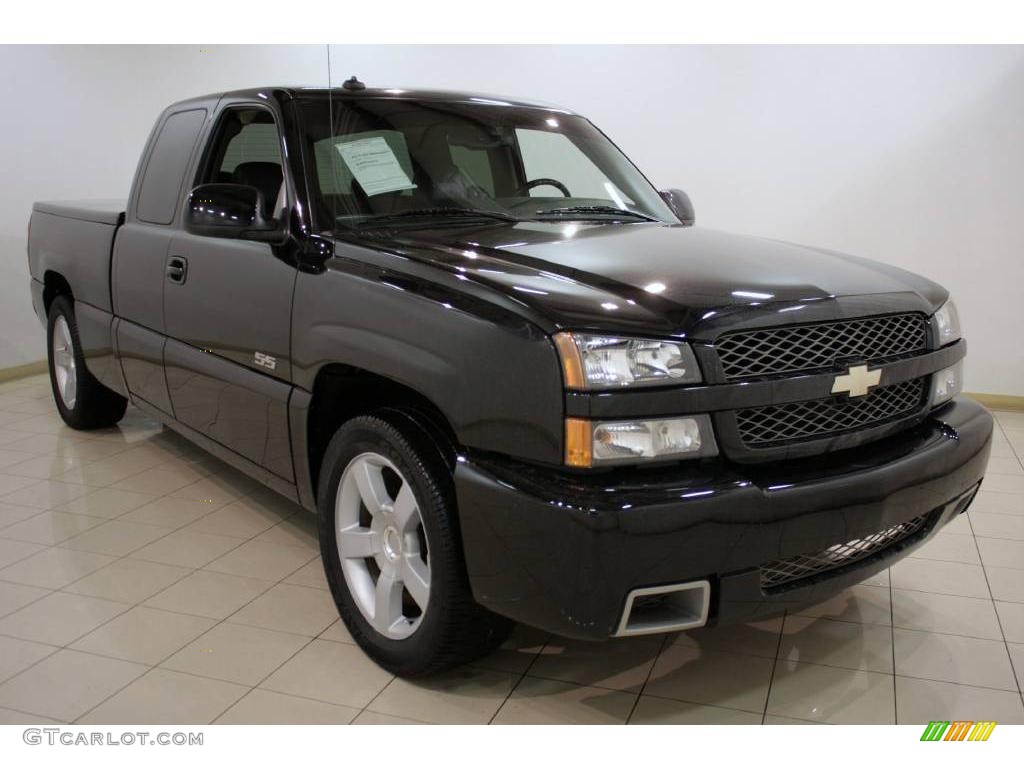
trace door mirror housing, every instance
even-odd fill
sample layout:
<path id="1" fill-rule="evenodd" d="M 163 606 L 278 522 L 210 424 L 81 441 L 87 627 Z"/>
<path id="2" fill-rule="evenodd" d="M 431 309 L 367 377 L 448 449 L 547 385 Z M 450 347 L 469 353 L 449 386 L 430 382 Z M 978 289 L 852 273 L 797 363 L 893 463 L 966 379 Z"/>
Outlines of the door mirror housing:
<path id="1" fill-rule="evenodd" d="M 211 237 L 252 240 L 261 242 L 278 243 L 283 242 L 285 234 L 283 226 L 276 220 L 267 220 L 263 217 L 264 201 L 262 193 L 254 186 L 225 183 L 212 183 L 198 186 L 191 191 L 188 197 L 184 228 L 192 234 Z"/>
<path id="2" fill-rule="evenodd" d="M 688 195 L 682 190 L 674 188 L 658 192 L 660 195 L 683 224 L 689 226 L 695 224 L 695 215 L 692 203 Z"/>

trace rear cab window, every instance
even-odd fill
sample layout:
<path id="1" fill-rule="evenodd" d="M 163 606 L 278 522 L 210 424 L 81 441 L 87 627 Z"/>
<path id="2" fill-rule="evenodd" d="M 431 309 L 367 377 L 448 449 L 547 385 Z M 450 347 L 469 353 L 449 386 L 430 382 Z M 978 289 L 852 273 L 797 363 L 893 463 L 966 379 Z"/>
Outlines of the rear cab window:
<path id="1" fill-rule="evenodd" d="M 180 196 L 181 186 L 195 145 L 207 116 L 206 109 L 192 109 L 171 114 L 162 125 L 149 156 L 139 190 L 135 213 L 139 220 L 147 223 L 165 225 L 172 223 Z"/>

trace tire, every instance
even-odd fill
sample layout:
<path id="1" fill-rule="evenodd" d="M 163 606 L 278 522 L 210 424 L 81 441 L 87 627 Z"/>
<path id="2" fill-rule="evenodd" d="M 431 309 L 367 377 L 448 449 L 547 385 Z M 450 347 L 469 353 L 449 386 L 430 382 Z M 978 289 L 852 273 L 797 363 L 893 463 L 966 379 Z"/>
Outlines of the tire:
<path id="1" fill-rule="evenodd" d="M 66 296 L 58 296 L 53 301 L 48 312 L 47 337 L 49 371 L 54 400 L 61 417 L 68 426 L 80 430 L 97 429 L 114 425 L 124 416 L 127 406 L 127 399 L 107 388 L 94 378 L 86 367 L 79 338 L 72 300 Z"/>
<path id="2" fill-rule="evenodd" d="M 329 443 L 322 464 L 318 489 L 319 535 L 326 578 L 342 619 L 357 644 L 381 667 L 401 677 L 419 677 L 434 674 L 487 655 L 508 636 L 513 623 L 484 609 L 473 600 L 464 563 L 451 472 L 434 444 L 410 422 L 394 411 L 356 417 L 342 425 Z"/>

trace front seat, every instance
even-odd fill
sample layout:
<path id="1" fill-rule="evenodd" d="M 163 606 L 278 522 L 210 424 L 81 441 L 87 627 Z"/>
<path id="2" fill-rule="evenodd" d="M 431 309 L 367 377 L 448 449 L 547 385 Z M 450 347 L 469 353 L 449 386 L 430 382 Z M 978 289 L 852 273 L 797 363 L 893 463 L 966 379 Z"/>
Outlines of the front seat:
<path id="1" fill-rule="evenodd" d="M 262 193 L 264 204 L 263 217 L 267 219 L 272 218 L 275 212 L 269 209 L 276 203 L 282 184 L 283 178 L 282 170 L 279 164 L 270 162 L 245 162 L 238 165 L 233 172 L 233 179 L 235 183 L 256 187 Z"/>

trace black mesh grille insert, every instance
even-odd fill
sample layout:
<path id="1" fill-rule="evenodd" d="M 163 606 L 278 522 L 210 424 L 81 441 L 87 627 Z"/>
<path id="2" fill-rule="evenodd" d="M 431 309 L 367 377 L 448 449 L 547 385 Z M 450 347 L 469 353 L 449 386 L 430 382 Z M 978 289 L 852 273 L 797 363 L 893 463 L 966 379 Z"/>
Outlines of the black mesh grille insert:
<path id="1" fill-rule="evenodd" d="M 924 315 L 909 313 L 888 316 L 731 333 L 722 336 L 715 345 L 727 380 L 832 368 L 840 360 L 876 361 L 924 351 L 927 343 L 927 327 Z"/>
<path id="2" fill-rule="evenodd" d="M 863 397 L 840 399 L 832 398 L 750 408 L 736 411 L 736 419 L 740 438 L 747 447 L 765 447 L 795 440 L 819 438 L 853 429 L 864 428 L 915 413 L 923 405 L 924 377 L 879 388 Z"/>
<path id="3" fill-rule="evenodd" d="M 760 581 L 762 589 L 767 591 L 797 582 L 812 576 L 857 562 L 883 550 L 917 533 L 923 529 L 931 515 L 925 514 L 897 524 L 871 535 L 834 545 L 822 551 L 769 562 L 762 565 L 760 571 Z"/>

